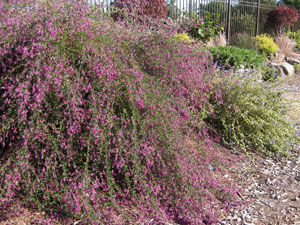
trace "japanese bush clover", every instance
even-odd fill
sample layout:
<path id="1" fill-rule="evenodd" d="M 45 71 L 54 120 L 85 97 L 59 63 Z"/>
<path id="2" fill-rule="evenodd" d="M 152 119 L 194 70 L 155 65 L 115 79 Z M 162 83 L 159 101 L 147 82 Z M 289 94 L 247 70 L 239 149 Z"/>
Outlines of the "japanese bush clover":
<path id="1" fill-rule="evenodd" d="M 210 54 L 199 46 L 190 46 L 174 38 L 175 30 L 166 20 L 151 15 L 153 11 L 147 3 L 147 9 L 150 15 L 145 26 L 123 20 L 115 21 L 100 10 L 87 6 L 85 1 L 62 0 L 50 1 L 12 0 L 13 4 L 0 3 L 0 131 L 0 212 L 14 205 L 31 207 L 45 212 L 51 218 L 68 217 L 62 224 L 73 224 L 73 220 L 86 224 L 141 224 L 152 219 L 183 224 L 214 224 L 220 221 L 217 216 L 219 211 L 239 204 L 235 187 L 220 174 L 233 164 L 227 152 L 213 146 L 204 118 L 212 111 L 211 101 L 221 101 L 221 90 L 215 81 L 217 76 Z M 138 14 L 129 18 L 139 18 L 144 9 L 137 9 Z M 120 15 L 134 12 L 134 10 L 123 11 Z M 149 27 L 150 19 L 157 28 Z M 138 218 L 132 215 L 132 211 L 137 212 Z M 53 224 L 52 220 L 42 224 Z M 122 1 L 124 7 L 128 5 Z"/>

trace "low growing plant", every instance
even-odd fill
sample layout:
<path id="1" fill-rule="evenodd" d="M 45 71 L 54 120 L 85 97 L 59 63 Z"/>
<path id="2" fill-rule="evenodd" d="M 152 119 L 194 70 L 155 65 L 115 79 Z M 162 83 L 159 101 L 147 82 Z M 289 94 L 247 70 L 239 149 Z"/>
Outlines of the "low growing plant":
<path id="1" fill-rule="evenodd" d="M 262 79 L 265 81 L 273 81 L 279 78 L 280 74 L 280 71 L 275 68 L 274 68 L 270 66 L 266 65 L 261 68 L 262 74 Z"/>
<path id="2" fill-rule="evenodd" d="M 289 108 L 287 101 L 282 96 L 282 92 L 278 90 L 274 84 L 269 83 L 264 85 L 246 77 L 236 76 L 227 78 L 223 86 L 223 102 L 214 102 L 215 117 L 208 118 L 209 123 L 218 131 L 222 137 L 223 143 L 232 147 L 242 149 L 246 151 L 251 150 L 257 151 L 267 155 L 271 155 L 275 156 L 279 153 L 285 155 L 289 155 L 295 144 L 299 143 L 293 123 L 289 119 L 287 115 Z"/>
<path id="3" fill-rule="evenodd" d="M 234 46 L 220 46 L 218 47 L 211 47 L 210 50 L 211 53 L 215 62 L 222 66 L 232 66 L 236 68 L 238 68 L 241 66 L 245 66 L 249 68 L 253 67 L 256 68 L 262 65 L 263 61 L 264 61 L 264 57 L 257 52 L 253 50 L 243 49 L 238 48 Z"/>

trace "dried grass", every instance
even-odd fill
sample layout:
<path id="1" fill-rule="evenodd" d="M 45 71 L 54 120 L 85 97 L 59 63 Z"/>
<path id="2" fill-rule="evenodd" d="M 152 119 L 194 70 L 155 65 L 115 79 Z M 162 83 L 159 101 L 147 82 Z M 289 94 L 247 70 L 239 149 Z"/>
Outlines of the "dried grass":
<path id="1" fill-rule="evenodd" d="M 227 41 L 224 33 L 221 34 L 217 37 L 210 40 L 207 44 L 208 47 L 226 46 L 227 45 Z"/>
<path id="2" fill-rule="evenodd" d="M 293 55 L 294 53 L 294 49 L 297 45 L 297 43 L 293 40 L 288 37 L 289 36 L 284 35 L 280 35 L 275 38 L 275 41 L 279 49 L 278 53 L 286 55 L 285 56 L 285 57 L 289 57 Z"/>

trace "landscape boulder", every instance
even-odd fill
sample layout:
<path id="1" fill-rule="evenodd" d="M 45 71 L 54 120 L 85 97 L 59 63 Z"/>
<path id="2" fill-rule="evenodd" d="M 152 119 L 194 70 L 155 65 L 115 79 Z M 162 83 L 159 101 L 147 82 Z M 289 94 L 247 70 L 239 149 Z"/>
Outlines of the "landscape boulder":
<path id="1" fill-rule="evenodd" d="M 286 75 L 290 76 L 294 74 L 295 72 L 294 66 L 286 62 L 282 62 L 281 64 L 280 62 L 280 67 L 281 67 L 285 75 Z"/>
<path id="2" fill-rule="evenodd" d="M 300 60 L 295 58 L 287 57 L 286 60 L 287 62 L 293 65 L 295 63 L 300 64 Z"/>

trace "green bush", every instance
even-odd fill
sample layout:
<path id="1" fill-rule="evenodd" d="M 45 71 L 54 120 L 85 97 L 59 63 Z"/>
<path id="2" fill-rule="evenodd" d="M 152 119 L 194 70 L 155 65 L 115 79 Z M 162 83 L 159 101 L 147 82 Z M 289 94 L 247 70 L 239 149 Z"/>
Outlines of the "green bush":
<path id="1" fill-rule="evenodd" d="M 264 57 L 253 50 L 243 49 L 238 48 L 234 46 L 219 46 L 217 47 L 212 47 L 211 46 L 210 51 L 212 54 L 214 61 L 219 63 L 222 66 L 226 65 L 225 66 L 229 65 L 234 67 L 237 68 L 241 66 L 241 65 L 245 65 L 247 68 L 252 67 L 256 68 L 263 64 L 263 60 L 264 62 Z"/>
<path id="2" fill-rule="evenodd" d="M 268 55 L 274 53 L 278 51 L 278 47 L 274 41 L 272 37 L 271 37 L 267 34 L 261 34 L 263 35 L 256 36 L 256 40 L 258 44 L 259 48 L 263 54 L 267 54 Z"/>
<path id="3" fill-rule="evenodd" d="M 280 75 L 280 71 L 278 69 L 268 66 L 263 66 L 262 69 L 262 79 L 265 81 L 272 81 L 276 80 L 279 76 Z"/>
<path id="4" fill-rule="evenodd" d="M 297 43 L 297 48 L 300 48 L 300 29 L 295 32 L 288 32 L 288 34 L 287 34 L 289 38 L 290 38 L 296 41 Z"/>
<path id="5" fill-rule="evenodd" d="M 217 102 L 213 103 L 214 107 L 215 117 L 210 116 L 207 121 L 221 134 L 223 143 L 234 148 L 238 147 L 246 151 L 250 149 L 269 155 L 273 155 L 279 153 L 287 156 L 294 144 L 298 143 L 293 126 L 287 116 L 288 107 L 287 102 L 283 99 L 282 94 L 276 87 L 275 84 L 260 84 L 249 78 L 232 77 L 224 81 L 223 90 L 223 102 Z"/>
<path id="6" fill-rule="evenodd" d="M 238 33 L 232 37 L 231 40 L 231 45 L 235 46 L 239 48 L 253 50 L 258 51 L 258 46 L 256 41 L 255 38 L 251 37 L 249 34 L 245 33 Z"/>
<path id="7" fill-rule="evenodd" d="M 189 16 L 186 12 L 185 15 L 190 17 L 192 21 L 189 21 L 188 29 L 188 34 L 193 38 L 196 40 L 204 41 L 202 42 L 206 43 L 211 40 L 209 39 L 215 38 L 219 36 L 223 30 L 223 28 L 219 23 L 220 15 L 218 14 L 210 14 L 209 12 L 205 12 L 203 16 L 203 19 L 199 19 L 196 15 L 193 15 Z"/>

